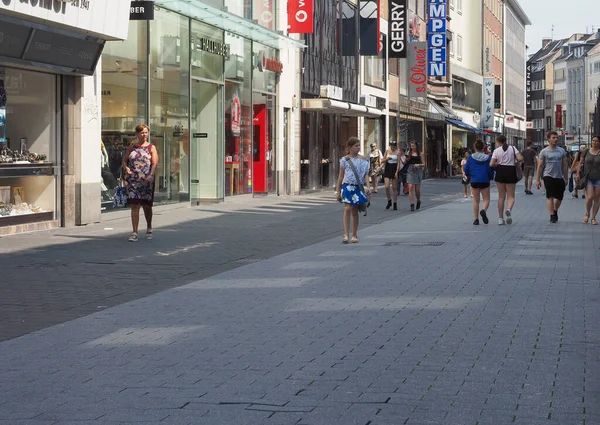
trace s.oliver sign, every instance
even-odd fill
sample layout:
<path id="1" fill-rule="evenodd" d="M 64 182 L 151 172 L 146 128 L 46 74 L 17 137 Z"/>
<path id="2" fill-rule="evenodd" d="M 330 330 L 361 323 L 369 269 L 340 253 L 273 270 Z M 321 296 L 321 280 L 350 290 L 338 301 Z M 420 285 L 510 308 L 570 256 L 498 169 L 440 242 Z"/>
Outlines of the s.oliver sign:
<path id="1" fill-rule="evenodd" d="M 388 17 L 389 19 L 389 58 L 407 58 L 407 49 L 408 33 L 407 0 L 390 0 L 389 5 Z"/>
<path id="2" fill-rule="evenodd" d="M 425 98 L 427 93 L 427 42 L 414 42 L 408 44 L 409 48 L 408 49 L 408 79 L 409 97 L 414 98 L 418 97 Z"/>
<path id="3" fill-rule="evenodd" d="M 300 33 L 309 34 L 314 32 L 314 0 L 288 0 L 287 4 L 288 20 L 288 33 Z"/>

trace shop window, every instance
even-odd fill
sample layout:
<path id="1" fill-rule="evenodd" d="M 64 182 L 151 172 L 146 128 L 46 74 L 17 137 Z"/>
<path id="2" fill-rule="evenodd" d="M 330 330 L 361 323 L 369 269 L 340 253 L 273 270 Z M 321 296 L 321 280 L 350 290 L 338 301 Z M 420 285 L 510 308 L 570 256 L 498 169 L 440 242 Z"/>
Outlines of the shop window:
<path id="1" fill-rule="evenodd" d="M 135 139 L 135 126 L 140 123 L 146 122 L 147 112 L 147 79 L 148 67 L 147 58 L 148 46 L 147 39 L 148 27 L 146 21 L 129 21 L 128 39 L 124 41 L 108 41 L 104 48 L 102 58 L 102 131 L 101 162 L 101 203 L 103 212 L 112 209 L 114 189 L 121 174 L 122 157 L 130 142 Z"/>
<path id="2" fill-rule="evenodd" d="M 53 75 L 8 68 L 0 68 L 0 226 L 14 225 L 55 219 L 57 189 L 56 185 L 55 168 L 58 159 L 57 130 L 57 78 Z"/>
<path id="3" fill-rule="evenodd" d="M 225 64 L 225 163 L 225 196 L 252 192 L 252 139 L 253 133 L 252 120 L 253 116 L 252 109 L 252 68 L 251 41 L 227 34 L 224 41 L 231 46 L 231 53 Z"/>
<path id="4" fill-rule="evenodd" d="M 156 172 L 155 202 L 177 202 L 189 200 L 189 158 L 190 142 L 189 121 L 190 117 L 189 82 L 189 19 L 176 13 L 162 9 L 156 12 L 155 20 L 151 21 L 150 36 L 150 115 L 149 124 L 151 131 L 150 142 L 155 145 L 159 156 L 159 161 Z"/>

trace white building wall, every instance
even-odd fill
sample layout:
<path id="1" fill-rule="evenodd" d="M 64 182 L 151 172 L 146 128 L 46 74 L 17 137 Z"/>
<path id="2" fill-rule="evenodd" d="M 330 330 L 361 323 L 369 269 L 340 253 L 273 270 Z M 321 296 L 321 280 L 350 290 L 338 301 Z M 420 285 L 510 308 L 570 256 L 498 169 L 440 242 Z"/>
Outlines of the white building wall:
<path id="1" fill-rule="evenodd" d="M 586 61 L 586 94 L 585 92 L 586 100 L 586 128 L 590 129 L 593 135 L 593 128 L 591 128 L 590 115 L 594 113 L 597 100 L 598 92 L 600 89 L 600 45 L 599 45 L 589 51 Z"/>
<path id="2" fill-rule="evenodd" d="M 451 54 L 451 61 L 453 72 L 456 66 L 475 73 L 468 78 L 482 83 L 481 79 L 482 57 L 483 52 L 482 45 L 482 12 L 483 2 L 475 0 L 450 0 L 449 5 L 449 12 L 451 20 L 449 28 L 453 34 Z"/>

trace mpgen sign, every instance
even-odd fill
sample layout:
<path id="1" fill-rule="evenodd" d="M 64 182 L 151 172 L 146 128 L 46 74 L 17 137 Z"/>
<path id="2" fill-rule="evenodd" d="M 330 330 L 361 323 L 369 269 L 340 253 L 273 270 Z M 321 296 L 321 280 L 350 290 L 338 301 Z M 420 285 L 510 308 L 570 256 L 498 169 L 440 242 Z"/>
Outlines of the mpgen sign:
<path id="1" fill-rule="evenodd" d="M 301 33 L 308 34 L 313 33 L 314 29 L 313 18 L 314 4 L 314 0 L 288 0 L 287 4 L 288 8 L 288 33 Z"/>
<path id="2" fill-rule="evenodd" d="M 428 5 L 428 76 L 433 77 L 442 77 L 446 76 L 447 65 L 446 60 L 446 50 L 447 44 L 446 35 L 447 21 L 446 23 L 447 13 L 447 0 L 429 0 Z"/>
<path id="3" fill-rule="evenodd" d="M 390 0 L 388 5 L 389 31 L 389 58 L 407 58 L 408 27 L 407 6 L 407 0 Z"/>

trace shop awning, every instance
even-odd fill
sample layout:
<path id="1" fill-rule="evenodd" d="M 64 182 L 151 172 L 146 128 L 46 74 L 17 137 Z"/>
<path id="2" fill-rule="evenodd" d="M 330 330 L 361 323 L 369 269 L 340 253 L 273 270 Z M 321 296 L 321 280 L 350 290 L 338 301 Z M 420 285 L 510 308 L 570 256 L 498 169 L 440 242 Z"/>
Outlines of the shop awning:
<path id="1" fill-rule="evenodd" d="M 430 112 L 439 114 L 447 118 L 459 120 L 459 117 L 454 110 L 447 105 L 445 105 L 440 102 L 436 100 L 428 99 L 429 105 L 429 110 Z"/>
<path id="2" fill-rule="evenodd" d="M 156 5 L 184 15 L 229 32 L 261 43 L 276 49 L 281 49 L 286 47 L 305 48 L 304 40 L 296 40 L 285 36 L 278 32 L 266 28 L 258 24 L 227 11 L 226 8 L 222 9 L 197 0 L 155 0 Z"/>
<path id="3" fill-rule="evenodd" d="M 473 132 L 477 134 L 482 134 L 485 132 L 484 131 L 480 129 L 467 124 L 462 121 L 449 118 L 446 118 L 446 121 L 455 126 L 465 130 Z"/>
<path id="4" fill-rule="evenodd" d="M 341 101 L 330 99 L 319 99 L 302 99 L 302 111 L 320 111 L 326 114 L 338 114 L 346 116 L 381 117 L 385 111 L 363 105 Z"/>

